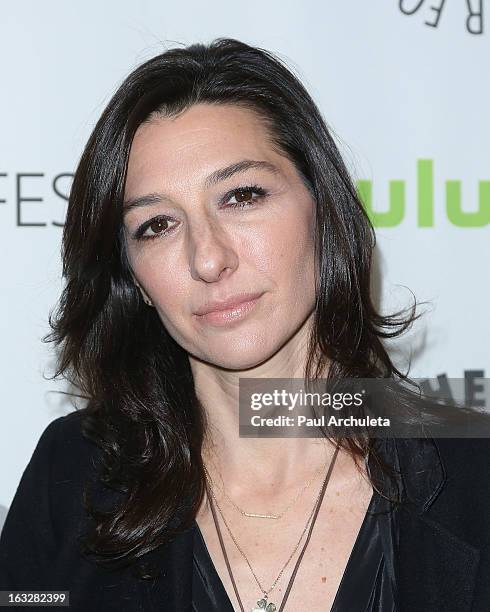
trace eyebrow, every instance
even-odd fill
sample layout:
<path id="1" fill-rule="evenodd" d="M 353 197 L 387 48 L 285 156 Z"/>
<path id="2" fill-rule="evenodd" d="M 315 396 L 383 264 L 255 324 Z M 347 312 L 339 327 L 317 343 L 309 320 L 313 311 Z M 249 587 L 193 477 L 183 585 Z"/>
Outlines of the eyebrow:
<path id="1" fill-rule="evenodd" d="M 223 168 L 214 171 L 205 178 L 204 185 L 206 189 L 237 174 L 250 169 L 260 169 L 265 170 L 275 175 L 277 175 L 281 173 L 278 167 L 271 162 L 258 160 L 250 160 L 246 159 L 229 165 Z M 151 193 L 129 199 L 123 202 L 123 215 L 125 215 L 132 209 L 140 207 L 149 206 L 165 201 L 170 201 L 170 198 L 161 193 Z"/>

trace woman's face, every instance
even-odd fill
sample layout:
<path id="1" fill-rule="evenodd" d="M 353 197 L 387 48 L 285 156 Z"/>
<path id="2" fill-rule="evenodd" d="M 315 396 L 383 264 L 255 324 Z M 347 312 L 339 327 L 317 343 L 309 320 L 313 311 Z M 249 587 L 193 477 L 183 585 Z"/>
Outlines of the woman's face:
<path id="1" fill-rule="evenodd" d="M 175 119 L 156 116 L 137 130 L 130 153 L 125 193 L 125 228 L 128 256 L 134 277 L 144 296 L 151 300 L 169 334 L 194 357 L 224 368 L 243 369 L 258 365 L 273 355 L 295 336 L 313 312 L 315 300 L 314 253 L 315 203 L 291 162 L 274 148 L 263 122 L 252 110 L 232 105 L 196 104 Z M 243 304 L 202 316 L 199 311 L 226 307 L 229 299 Z"/>

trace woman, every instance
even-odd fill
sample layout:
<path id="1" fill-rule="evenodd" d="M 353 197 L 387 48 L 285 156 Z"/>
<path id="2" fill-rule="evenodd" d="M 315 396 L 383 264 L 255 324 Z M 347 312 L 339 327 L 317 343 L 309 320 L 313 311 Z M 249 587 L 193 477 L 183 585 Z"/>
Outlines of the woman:
<path id="1" fill-rule="evenodd" d="M 2 533 L 0 567 L 1 589 L 69 590 L 72 610 L 268 610 L 428 610 L 488 610 L 490 488 L 484 474 L 490 457 L 487 440 L 376 439 L 356 434 L 341 437 L 269 439 L 239 437 L 237 404 L 240 378 L 404 378 L 388 358 L 381 339 L 400 335 L 417 317 L 413 310 L 406 316 L 381 316 L 372 305 L 369 286 L 374 233 L 336 147 L 314 102 L 293 74 L 271 53 L 228 38 L 170 50 L 138 67 L 119 88 L 94 129 L 74 178 L 63 239 L 64 290 L 49 339 L 60 347 L 58 375 L 64 374 L 88 399 L 87 407 L 55 421 L 46 429 L 23 476 Z"/>

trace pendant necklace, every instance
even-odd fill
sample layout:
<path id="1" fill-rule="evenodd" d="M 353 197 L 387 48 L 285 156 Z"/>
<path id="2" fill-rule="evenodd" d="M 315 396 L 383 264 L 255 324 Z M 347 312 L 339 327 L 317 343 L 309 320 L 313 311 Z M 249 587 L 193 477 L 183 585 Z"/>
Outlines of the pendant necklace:
<path id="1" fill-rule="evenodd" d="M 245 560 L 250 570 L 262 593 L 262 596 L 256 600 L 256 604 L 251 610 L 251 612 L 282 612 L 285 605 L 307 546 L 310 540 L 312 531 L 328 484 L 339 449 L 339 445 L 337 445 L 333 454 L 329 467 L 318 496 L 301 536 L 292 553 L 282 568 L 272 586 L 267 591 L 263 588 L 254 571 L 247 557 L 236 540 L 231 531 L 213 492 L 212 487 L 206 475 L 206 488 L 208 495 L 209 503 L 221 547 L 227 568 L 241 612 L 245 612 L 243 604 L 239 595 L 224 544 L 214 505 L 216 505 L 227 530 L 232 540 L 240 553 Z M 284 596 L 279 608 L 275 603 L 268 601 L 268 595 L 274 588 L 297 550 L 302 539 L 309 525 L 310 524 L 306 540 L 301 550 L 286 588 Z"/>
<path id="2" fill-rule="evenodd" d="M 279 519 L 283 517 L 298 500 L 300 497 L 312 483 L 316 476 L 327 466 L 321 466 L 313 475 L 296 495 L 283 511 L 278 514 L 270 514 L 247 512 L 241 508 L 228 496 L 222 487 L 222 492 L 223 496 L 241 515 L 245 517 L 269 519 Z M 203 466 L 207 479 L 212 484 L 212 488 L 216 488 L 214 483 L 210 476 L 206 466 Z"/>

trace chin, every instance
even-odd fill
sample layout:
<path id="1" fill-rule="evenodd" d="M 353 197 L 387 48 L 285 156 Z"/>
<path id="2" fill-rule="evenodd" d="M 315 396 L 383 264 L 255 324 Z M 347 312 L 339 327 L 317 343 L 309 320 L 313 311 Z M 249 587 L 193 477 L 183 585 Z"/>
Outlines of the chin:
<path id="1" fill-rule="evenodd" d="M 206 347 L 207 350 L 200 352 L 199 358 L 217 367 L 238 371 L 253 368 L 260 365 L 272 356 L 275 351 L 269 346 L 265 347 L 263 339 L 260 344 L 256 341 L 249 344 L 242 341 L 235 343 L 229 343 L 225 346 Z"/>

